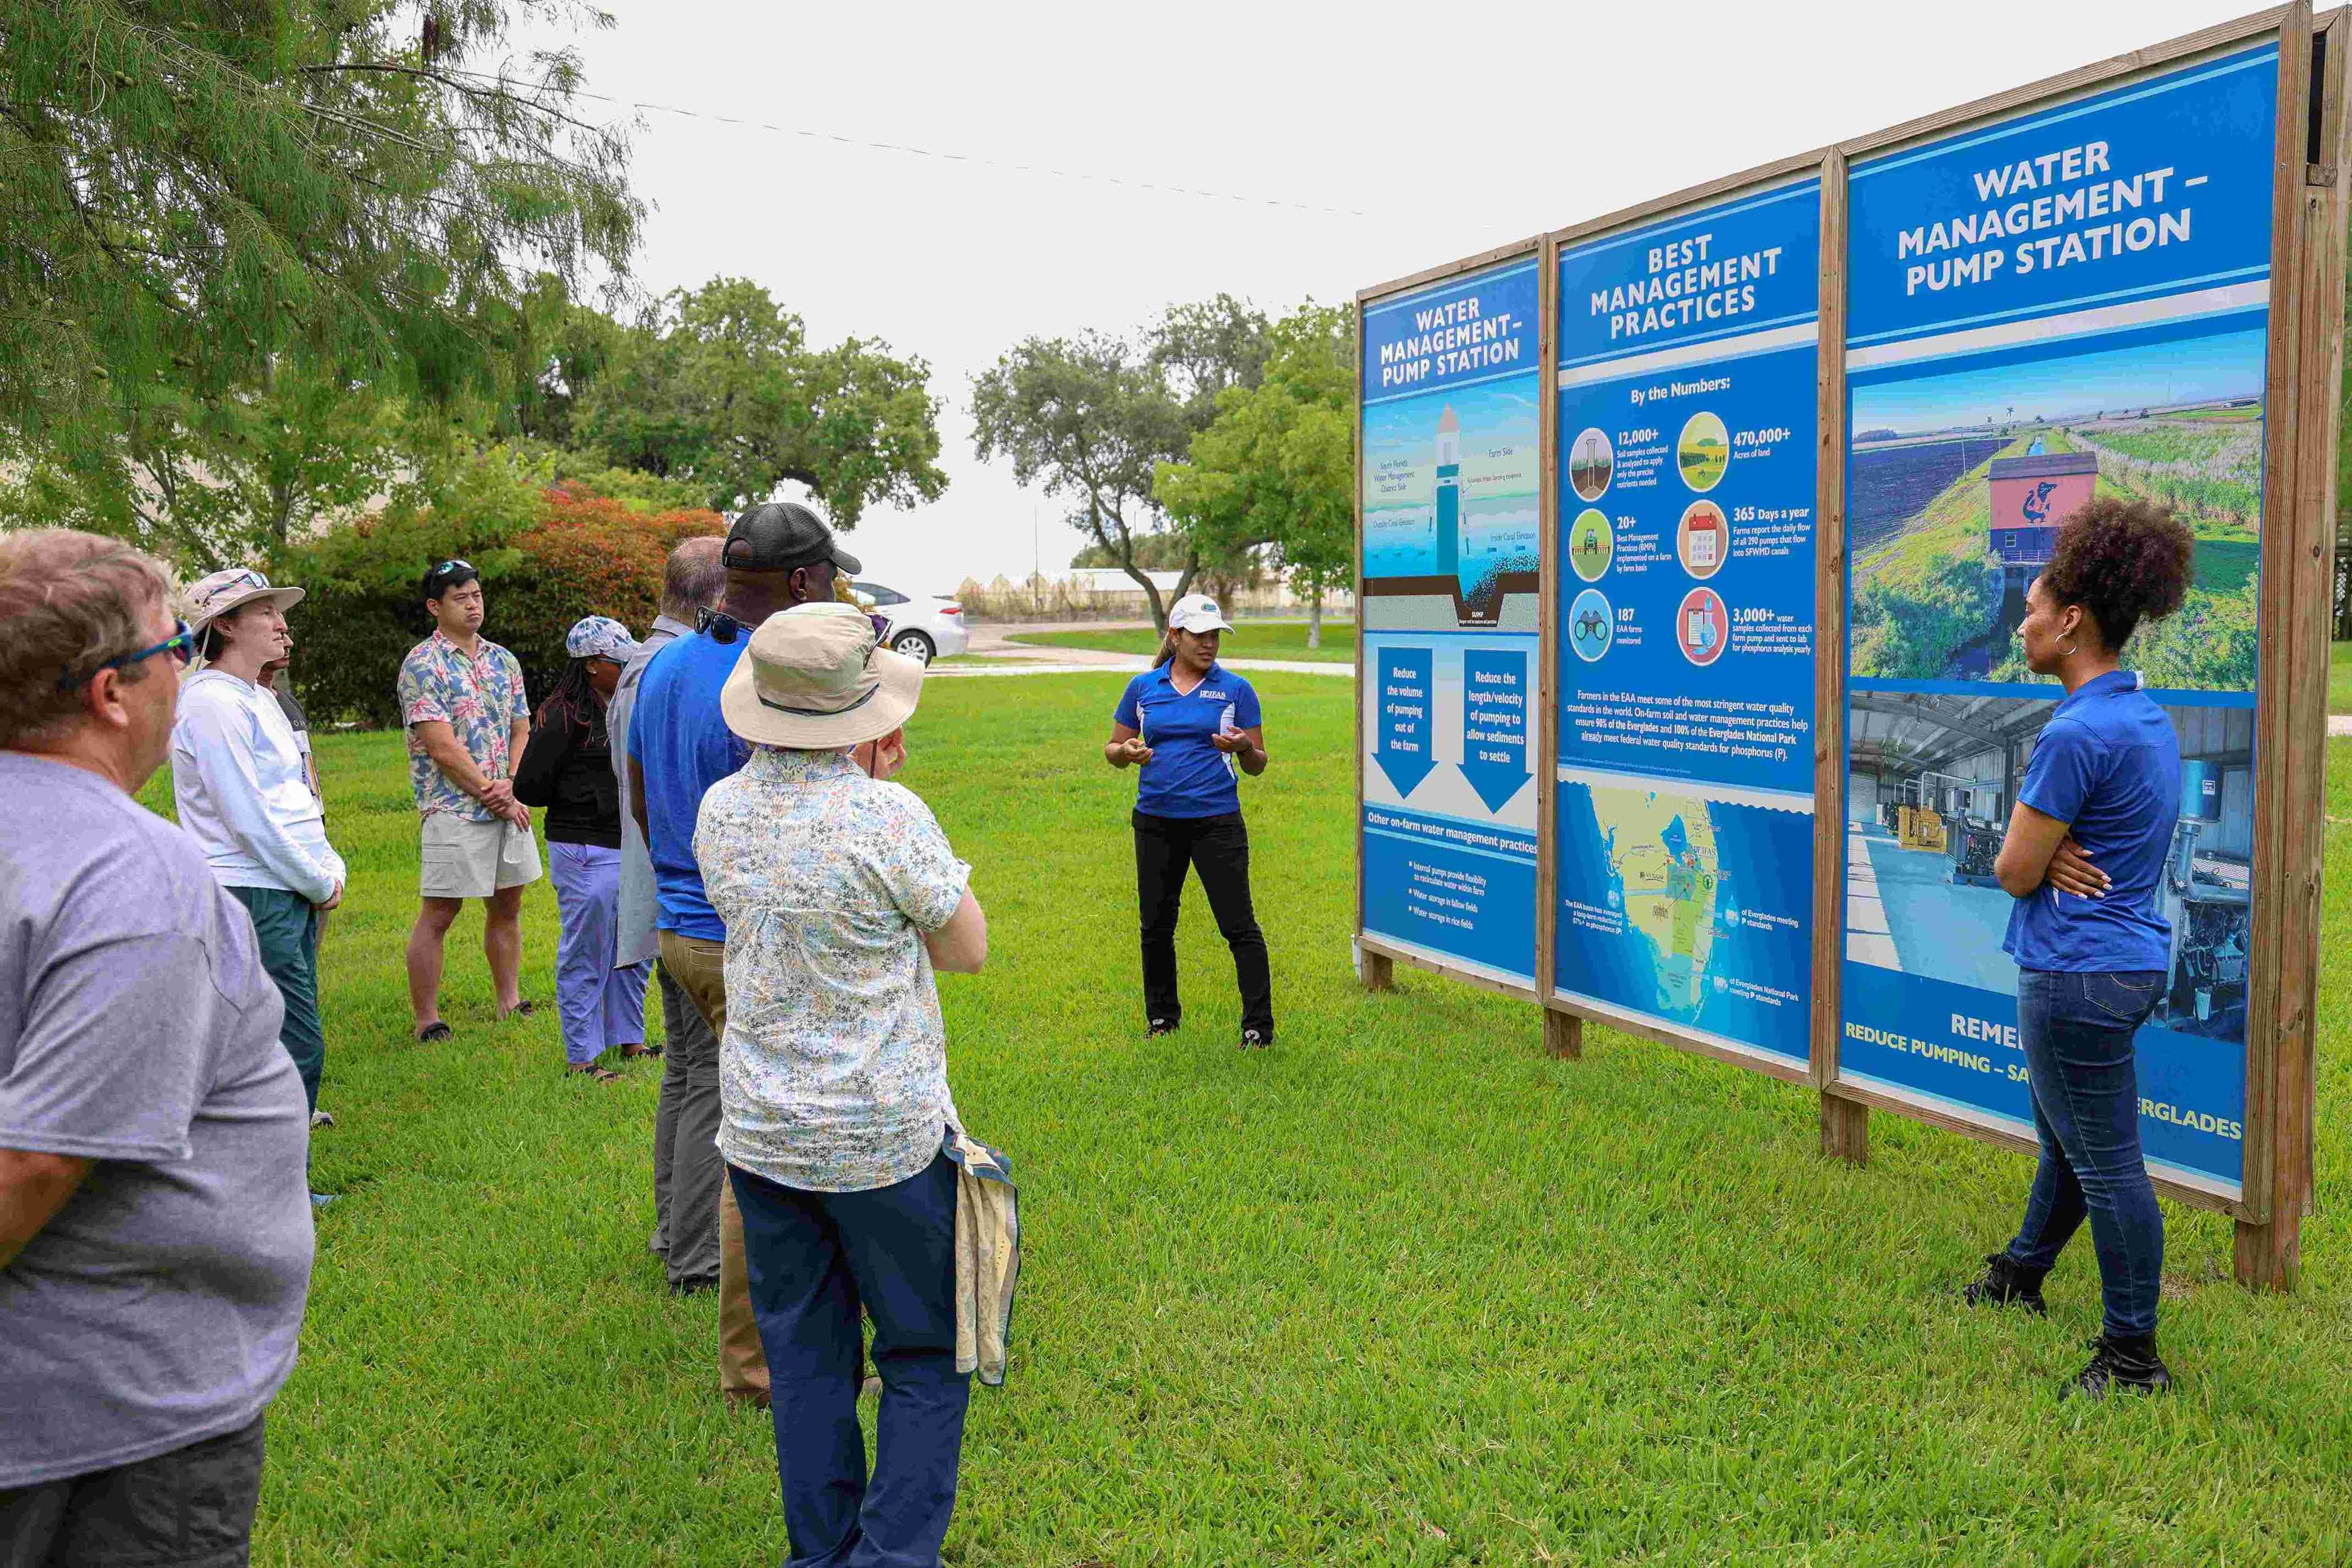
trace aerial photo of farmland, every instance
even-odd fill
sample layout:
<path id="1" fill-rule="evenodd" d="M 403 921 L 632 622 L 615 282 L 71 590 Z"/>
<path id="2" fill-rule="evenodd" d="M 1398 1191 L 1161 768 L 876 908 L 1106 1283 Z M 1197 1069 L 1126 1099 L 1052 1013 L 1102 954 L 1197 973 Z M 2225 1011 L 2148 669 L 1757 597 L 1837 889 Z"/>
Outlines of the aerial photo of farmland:
<path id="1" fill-rule="evenodd" d="M 1859 678 L 2032 682 L 2014 641 L 2025 588 L 2042 563 L 2063 512 L 2093 494 L 2147 497 L 2171 507 L 2197 536 L 2195 584 L 2180 612 L 2134 635 L 2124 658 L 2152 687 L 2251 691 L 2255 672 L 2265 334 L 2257 327 L 2212 336 L 1856 386 L 1853 393 L 1848 504 L 1852 548 L 1851 673 Z"/>

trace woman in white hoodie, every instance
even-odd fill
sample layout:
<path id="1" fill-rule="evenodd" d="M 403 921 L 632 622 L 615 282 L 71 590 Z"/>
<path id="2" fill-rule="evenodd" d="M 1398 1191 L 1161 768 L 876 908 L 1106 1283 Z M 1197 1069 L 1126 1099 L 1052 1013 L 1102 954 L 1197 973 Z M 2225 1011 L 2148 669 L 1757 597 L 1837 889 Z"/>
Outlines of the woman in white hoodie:
<path id="1" fill-rule="evenodd" d="M 191 586 L 184 594 L 190 628 L 199 633 L 199 665 L 184 682 L 173 737 L 172 764 L 178 821 L 199 843 L 215 875 L 252 915 L 265 966 L 285 1000 L 283 1040 L 300 1074 L 314 1123 L 325 1049 L 318 1002 L 317 959 L 321 915 L 341 902 L 347 868 L 326 839 L 321 804 L 311 788 L 304 756 L 276 697 L 258 679 L 264 665 L 282 657 L 290 643 L 283 611 L 305 596 L 300 587 L 273 587 L 260 571 L 240 569 L 214 573 Z"/>

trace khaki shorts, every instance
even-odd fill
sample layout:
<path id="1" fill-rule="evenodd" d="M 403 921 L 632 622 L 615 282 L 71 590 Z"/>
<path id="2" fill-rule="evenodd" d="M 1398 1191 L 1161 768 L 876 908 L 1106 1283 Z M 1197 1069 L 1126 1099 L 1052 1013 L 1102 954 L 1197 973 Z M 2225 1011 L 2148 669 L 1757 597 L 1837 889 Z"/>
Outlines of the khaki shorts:
<path id="1" fill-rule="evenodd" d="M 423 897 L 461 899 L 488 898 L 497 892 L 539 880 L 542 868 L 533 834 L 506 821 L 475 821 L 438 811 L 426 814 L 422 821 L 421 894 Z"/>

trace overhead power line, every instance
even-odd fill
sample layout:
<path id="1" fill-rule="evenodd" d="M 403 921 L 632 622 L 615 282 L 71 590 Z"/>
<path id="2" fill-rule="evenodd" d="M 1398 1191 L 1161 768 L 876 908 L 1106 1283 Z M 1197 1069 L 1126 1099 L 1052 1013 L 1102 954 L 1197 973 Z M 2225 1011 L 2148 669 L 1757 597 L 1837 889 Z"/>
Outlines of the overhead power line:
<path id="1" fill-rule="evenodd" d="M 900 143 L 892 143 L 632 99 L 576 89 L 572 95 L 618 106 L 861 149 L 988 167 L 999 170 L 1195 198 L 1362 219 L 1370 215 L 1361 211 L 1301 202 L 1241 194 L 992 158 L 980 154 L 954 152 Z M 446 74 L 488 78 L 488 73 L 450 71 Z"/>

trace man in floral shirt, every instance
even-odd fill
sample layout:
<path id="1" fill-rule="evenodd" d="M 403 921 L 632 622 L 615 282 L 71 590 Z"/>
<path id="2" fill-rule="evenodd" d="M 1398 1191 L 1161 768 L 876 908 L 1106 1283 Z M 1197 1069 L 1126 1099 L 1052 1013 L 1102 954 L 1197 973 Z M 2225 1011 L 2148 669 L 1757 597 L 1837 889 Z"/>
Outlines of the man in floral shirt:
<path id="1" fill-rule="evenodd" d="M 478 635 L 486 607 L 478 572 L 469 562 L 452 559 L 426 572 L 422 592 L 437 629 L 404 659 L 396 689 L 407 739 L 413 792 L 422 819 L 422 904 L 406 949 L 407 973 L 417 1040 L 427 1042 L 449 1038 L 437 1006 L 446 934 L 467 899 L 486 900 L 485 947 L 501 1019 L 531 1010 L 519 993 L 521 889 L 541 874 L 528 809 L 514 799 L 509 774 L 529 737 L 530 716 L 520 666 L 511 653 Z"/>

